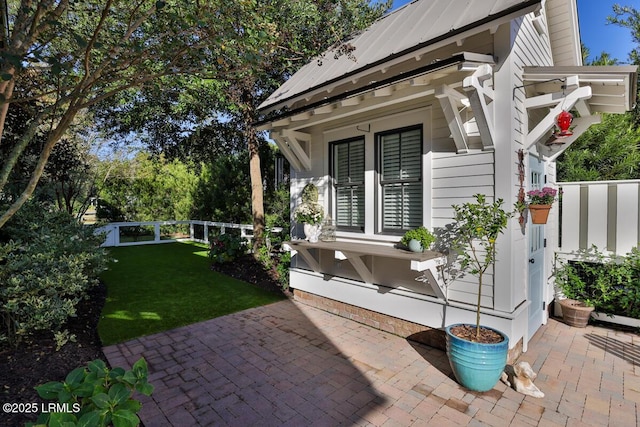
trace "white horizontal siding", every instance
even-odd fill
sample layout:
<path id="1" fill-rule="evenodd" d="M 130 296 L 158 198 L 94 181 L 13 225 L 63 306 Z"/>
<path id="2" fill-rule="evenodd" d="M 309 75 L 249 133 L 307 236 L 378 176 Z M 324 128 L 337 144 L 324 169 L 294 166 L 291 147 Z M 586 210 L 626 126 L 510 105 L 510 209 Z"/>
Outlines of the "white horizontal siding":
<path id="1" fill-rule="evenodd" d="M 477 152 L 470 154 L 457 154 L 449 152 L 434 152 L 432 159 L 432 223 L 434 227 L 443 227 L 451 222 L 453 215 L 452 205 L 474 201 L 473 196 L 478 193 L 487 195 L 492 200 L 494 193 L 494 155 L 490 152 Z"/>
<path id="2" fill-rule="evenodd" d="M 468 154 L 457 154 L 453 152 L 434 152 L 432 158 L 432 223 L 435 228 L 441 228 L 452 222 L 454 212 L 452 206 L 475 201 L 474 194 L 485 194 L 489 200 L 493 200 L 495 191 L 494 180 L 494 153 L 478 151 Z M 477 292 L 478 282 L 476 276 L 468 274 L 450 283 L 447 288 L 447 293 L 449 300 L 473 305 L 477 304 Z M 484 276 L 481 306 L 492 308 L 494 304 L 493 273 L 489 272 Z"/>

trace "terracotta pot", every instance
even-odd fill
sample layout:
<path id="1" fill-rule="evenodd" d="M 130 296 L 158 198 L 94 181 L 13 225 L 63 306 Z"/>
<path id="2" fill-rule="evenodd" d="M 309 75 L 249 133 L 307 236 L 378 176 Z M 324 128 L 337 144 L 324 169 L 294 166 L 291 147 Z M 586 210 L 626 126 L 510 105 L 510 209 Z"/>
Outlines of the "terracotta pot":
<path id="1" fill-rule="evenodd" d="M 562 310 L 563 320 L 570 326 L 582 328 L 586 327 L 592 312 L 594 311 L 594 307 L 588 306 L 583 302 L 571 299 L 562 299 L 560 303 Z"/>
<path id="2" fill-rule="evenodd" d="M 528 207 L 531 217 L 532 223 L 537 224 L 546 224 L 551 206 L 552 205 L 529 205 Z"/>

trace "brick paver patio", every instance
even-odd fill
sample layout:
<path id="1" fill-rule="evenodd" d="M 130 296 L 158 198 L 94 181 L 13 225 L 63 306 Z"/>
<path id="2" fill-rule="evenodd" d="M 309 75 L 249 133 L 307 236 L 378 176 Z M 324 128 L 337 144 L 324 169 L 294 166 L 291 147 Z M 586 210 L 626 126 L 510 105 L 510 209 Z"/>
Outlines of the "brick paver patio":
<path id="1" fill-rule="evenodd" d="M 107 347 L 103 350 L 112 366 L 129 367 L 142 355 L 149 362 L 150 380 L 156 388 L 151 398 L 142 397 L 143 406 L 140 416 L 145 426 L 304 426 L 369 425 L 400 426 L 420 425 L 521 426 L 640 426 L 640 338 L 637 334 L 593 326 L 582 329 L 573 328 L 553 319 L 537 333 L 520 359 L 529 362 L 538 373 L 536 384 L 546 395 L 542 400 L 522 395 L 500 383 L 491 391 L 484 393 L 468 392 L 453 380 L 446 356 L 443 352 L 293 301 L 288 300 Z"/>

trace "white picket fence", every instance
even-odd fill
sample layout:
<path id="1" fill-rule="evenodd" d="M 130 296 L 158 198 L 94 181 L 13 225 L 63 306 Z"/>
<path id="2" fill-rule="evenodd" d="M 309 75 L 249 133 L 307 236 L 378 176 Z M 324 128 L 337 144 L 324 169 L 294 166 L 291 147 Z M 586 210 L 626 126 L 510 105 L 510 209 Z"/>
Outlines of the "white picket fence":
<path id="1" fill-rule="evenodd" d="M 568 254 L 583 249 L 587 249 L 594 245 L 600 250 L 620 255 L 624 255 L 640 244 L 640 180 L 623 180 L 619 181 L 575 182 L 560 183 L 562 190 L 560 236 L 560 243 L 558 252 Z"/>
<path id="2" fill-rule="evenodd" d="M 175 221 L 170 221 L 115 222 L 97 228 L 95 233 L 106 233 L 105 242 L 100 246 L 107 247 L 144 245 L 149 244 L 169 243 L 179 241 L 193 241 L 205 243 L 209 242 L 210 229 L 216 229 L 217 233 L 224 234 L 229 229 L 240 229 L 240 235 L 250 242 L 253 237 L 253 225 L 194 220 Z M 275 226 L 270 232 L 280 233 L 283 228 Z M 184 233 L 175 231 L 180 228 L 185 229 Z"/>

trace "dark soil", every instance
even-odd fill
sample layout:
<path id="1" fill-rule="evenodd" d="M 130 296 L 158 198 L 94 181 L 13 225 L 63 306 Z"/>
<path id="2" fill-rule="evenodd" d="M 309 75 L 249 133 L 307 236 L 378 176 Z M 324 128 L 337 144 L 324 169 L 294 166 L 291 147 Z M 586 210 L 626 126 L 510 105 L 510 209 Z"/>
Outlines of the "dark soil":
<path id="1" fill-rule="evenodd" d="M 231 277 L 250 283 L 252 283 L 264 289 L 276 292 L 283 293 L 289 297 L 288 291 L 283 291 L 281 286 L 278 281 L 278 273 L 273 269 L 267 271 L 262 264 L 255 259 L 252 255 L 247 254 L 232 262 L 220 264 L 212 264 L 211 269 Z"/>
<path id="2" fill-rule="evenodd" d="M 456 336 L 464 340 L 486 344 L 490 344 L 502 342 L 504 339 L 500 334 L 490 329 L 485 328 L 481 326 L 480 329 L 480 336 L 477 340 L 476 333 L 476 327 L 468 325 L 462 325 L 451 328 L 451 333 Z"/>
<path id="3" fill-rule="evenodd" d="M 0 384 L 2 388 L 1 403 L 37 403 L 39 407 L 44 401 L 37 394 L 34 387 L 49 381 L 61 381 L 72 370 L 96 359 L 105 359 L 97 332 L 97 325 L 106 296 L 106 287 L 102 283 L 90 291 L 87 299 L 81 301 L 77 308 L 77 316 L 68 322 L 67 329 L 76 336 L 75 342 L 69 342 L 56 352 L 56 343 L 50 332 L 43 333 L 35 337 L 27 343 L 23 343 L 16 347 L 0 347 Z M 23 414 L 0 411 L 0 426 L 23 426 L 25 422 L 37 420 L 38 413 Z"/>
<path id="4" fill-rule="evenodd" d="M 90 291 L 87 299 L 82 301 L 77 308 L 77 316 L 68 321 L 67 330 L 76 336 L 75 342 L 69 342 L 56 352 L 56 343 L 50 332 L 40 334 L 28 342 L 15 347 L 0 346 L 0 384 L 2 396 L 0 403 L 37 403 L 38 406 L 45 401 L 37 395 L 34 387 L 50 381 L 62 381 L 70 371 L 78 367 L 84 366 L 89 362 L 96 359 L 106 360 L 102 351 L 102 347 L 97 331 L 97 326 L 106 296 L 106 287 L 102 283 Z M 236 278 L 275 292 L 283 292 L 277 280 L 277 272 L 267 271 L 250 254 L 231 263 L 212 266 L 212 269 Z M 0 410 L 0 426 L 5 427 L 22 426 L 29 421 L 36 421 L 37 413 L 28 414 L 10 413 Z"/>

